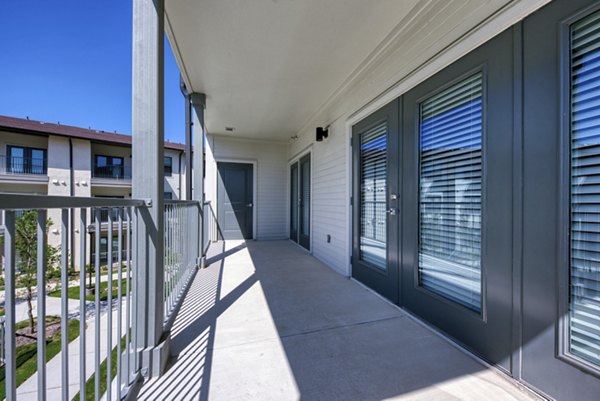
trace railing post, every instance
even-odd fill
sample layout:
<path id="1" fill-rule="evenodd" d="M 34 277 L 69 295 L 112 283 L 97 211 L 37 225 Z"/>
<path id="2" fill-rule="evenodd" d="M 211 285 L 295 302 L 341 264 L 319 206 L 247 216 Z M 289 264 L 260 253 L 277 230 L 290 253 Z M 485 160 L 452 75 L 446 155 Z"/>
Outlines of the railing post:
<path id="1" fill-rule="evenodd" d="M 163 168 L 164 140 L 163 132 L 164 124 L 163 114 L 164 108 L 163 87 L 164 29 L 164 0 L 133 0 L 133 32 L 132 123 L 133 197 L 140 199 L 149 199 L 152 207 L 139 208 L 135 230 L 136 253 L 135 278 L 138 284 L 138 292 L 134 301 L 138 303 L 136 317 L 138 351 L 142 350 L 141 361 L 141 374 L 151 378 L 161 374 L 167 362 L 169 338 L 163 332 L 164 244 L 164 172 Z"/>
<path id="2" fill-rule="evenodd" d="M 16 353 L 15 330 L 15 272 L 16 264 L 15 243 L 16 239 L 15 222 L 15 211 L 5 211 L 5 251 L 4 255 L 5 261 L 5 320 L 4 324 L 5 336 L 5 395 L 7 401 L 11 401 L 16 400 Z"/>
<path id="3" fill-rule="evenodd" d="M 204 139 L 205 135 L 204 124 L 204 111 L 206 107 L 206 96 L 202 93 L 193 93 L 190 95 L 192 107 L 194 108 L 196 119 L 194 126 L 196 127 L 194 134 L 193 169 L 194 188 L 193 195 L 193 199 L 198 201 L 201 221 L 204 221 L 204 208 L 203 204 L 204 198 Z M 202 223 L 198 225 L 198 252 L 199 266 L 203 268 L 205 263 L 203 244 L 203 227 Z"/>

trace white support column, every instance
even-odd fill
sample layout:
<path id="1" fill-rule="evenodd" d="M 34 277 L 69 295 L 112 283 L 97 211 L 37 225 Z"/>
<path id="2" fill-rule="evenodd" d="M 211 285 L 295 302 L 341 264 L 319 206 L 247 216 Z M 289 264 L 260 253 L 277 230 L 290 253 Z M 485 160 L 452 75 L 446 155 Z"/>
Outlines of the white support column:
<path id="1" fill-rule="evenodd" d="M 133 197 L 139 199 L 147 199 L 151 201 L 151 207 L 138 209 L 137 224 L 134 231 L 136 248 L 134 268 L 138 285 L 137 300 L 138 304 L 136 317 L 138 349 L 143 349 L 142 358 L 142 375 L 152 377 L 160 375 L 164 369 L 168 354 L 168 335 L 163 334 L 164 214 L 164 160 L 164 100 L 163 95 L 164 21 L 164 0 L 133 0 L 133 40 L 132 119 Z"/>
<path id="2" fill-rule="evenodd" d="M 204 200 L 204 146 L 205 138 L 204 115 L 204 111 L 206 107 L 206 98 L 205 94 L 193 93 L 190 96 L 191 104 L 194 109 L 197 120 L 193 122 L 195 127 L 193 140 L 194 144 L 193 151 L 193 175 L 194 187 L 192 199 L 200 201 L 202 223 L 199 228 L 199 249 L 200 267 L 204 267 L 204 232 L 203 227 L 205 215 L 203 202 Z"/>

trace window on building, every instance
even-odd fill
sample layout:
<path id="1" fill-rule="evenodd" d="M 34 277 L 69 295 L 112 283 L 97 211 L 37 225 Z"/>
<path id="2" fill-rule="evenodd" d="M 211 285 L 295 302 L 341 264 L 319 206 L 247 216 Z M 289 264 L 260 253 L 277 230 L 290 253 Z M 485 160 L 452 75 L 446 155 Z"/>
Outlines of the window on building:
<path id="1" fill-rule="evenodd" d="M 123 157 L 108 156 L 102 155 L 95 155 L 95 159 L 94 163 L 93 174 L 94 177 L 105 178 L 110 178 L 121 179 L 125 178 L 125 172 L 124 161 Z"/>
<path id="2" fill-rule="evenodd" d="M 164 193 L 164 199 L 167 200 L 172 200 L 173 198 L 173 193 L 169 191 L 165 192 Z"/>
<path id="3" fill-rule="evenodd" d="M 481 235 L 482 141 L 482 74 L 478 73 L 465 79 L 422 102 L 420 106 L 420 156 L 419 217 L 419 274 L 420 284 L 427 289 L 476 311 L 481 310 Z"/>
<path id="4" fill-rule="evenodd" d="M 165 156 L 164 159 L 164 175 L 167 176 L 171 176 L 172 174 L 172 164 L 173 160 L 172 157 L 168 156 Z"/>
<path id="5" fill-rule="evenodd" d="M 596 12 L 571 25 L 570 76 L 570 120 L 570 274 L 569 331 L 569 349 L 572 354 L 600 366 L 600 130 L 600 47 L 600 12 Z"/>
<path id="6" fill-rule="evenodd" d="M 382 270 L 386 270 L 386 247 L 387 235 L 386 231 L 387 163 L 387 122 L 384 121 L 360 135 L 360 197 L 361 212 L 360 229 L 360 259 Z"/>
<path id="7" fill-rule="evenodd" d="M 108 251 L 108 235 L 106 232 L 102 232 L 99 240 L 100 244 L 100 254 L 99 254 L 101 266 L 106 266 L 109 264 Z M 112 264 L 117 263 L 119 259 L 119 237 L 117 232 L 114 232 L 112 239 Z M 91 234 L 91 259 L 93 265 L 96 255 L 96 248 L 95 234 Z M 124 245 L 126 240 L 124 232 L 122 235 L 122 240 L 121 259 L 125 261 L 127 257 L 127 253 Z"/>
<path id="8" fill-rule="evenodd" d="M 30 174 L 43 175 L 47 174 L 47 151 L 43 149 L 32 148 L 28 147 L 14 146 L 9 145 L 7 148 L 7 153 L 6 166 L 7 172 L 18 174 Z"/>

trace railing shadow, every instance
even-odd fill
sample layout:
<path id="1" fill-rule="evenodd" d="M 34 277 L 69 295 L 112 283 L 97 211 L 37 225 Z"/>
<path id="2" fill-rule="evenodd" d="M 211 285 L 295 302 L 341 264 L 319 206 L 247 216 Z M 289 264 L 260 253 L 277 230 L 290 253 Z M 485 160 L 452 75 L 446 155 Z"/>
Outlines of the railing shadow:
<path id="1" fill-rule="evenodd" d="M 224 242 L 213 246 L 214 257 L 208 259 L 214 264 L 220 262 L 218 266 L 213 266 L 209 269 L 200 270 L 191 285 L 171 329 L 171 357 L 164 375 L 160 378 L 144 386 L 139 395 L 139 400 L 149 400 L 170 399 L 177 400 L 192 399 L 204 401 L 209 399 L 209 386 L 211 375 L 215 337 L 218 317 L 227 309 L 256 282 L 256 277 L 251 277 L 221 299 L 221 288 L 225 255 L 231 255 L 245 248 L 245 243 L 226 251 Z"/>

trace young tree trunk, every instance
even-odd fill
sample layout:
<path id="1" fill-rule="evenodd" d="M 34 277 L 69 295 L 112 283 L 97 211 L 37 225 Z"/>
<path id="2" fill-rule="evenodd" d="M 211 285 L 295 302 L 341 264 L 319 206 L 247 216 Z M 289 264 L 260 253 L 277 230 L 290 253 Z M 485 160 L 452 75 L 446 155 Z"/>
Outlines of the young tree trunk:
<path id="1" fill-rule="evenodd" d="M 32 310 L 32 288 L 28 286 L 27 289 L 27 298 L 26 296 L 27 304 L 27 309 L 29 320 L 29 325 L 30 333 L 33 334 L 35 329 L 34 320 Z"/>

